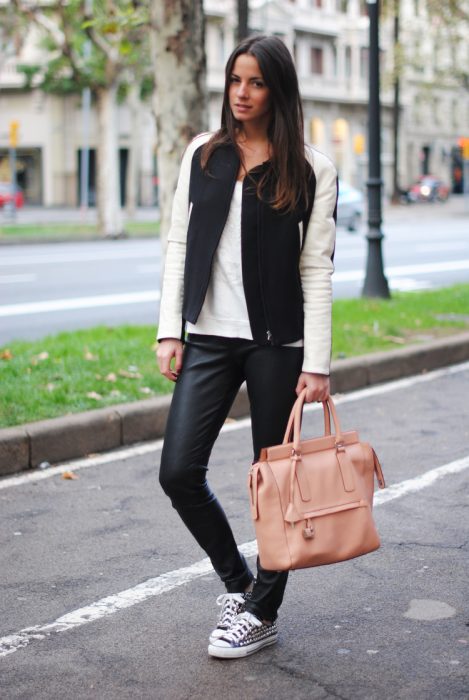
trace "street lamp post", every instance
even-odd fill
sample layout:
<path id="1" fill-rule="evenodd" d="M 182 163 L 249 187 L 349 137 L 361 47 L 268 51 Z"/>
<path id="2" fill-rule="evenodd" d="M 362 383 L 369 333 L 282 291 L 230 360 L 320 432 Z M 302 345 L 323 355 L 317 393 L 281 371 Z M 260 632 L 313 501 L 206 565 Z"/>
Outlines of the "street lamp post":
<path id="1" fill-rule="evenodd" d="M 379 46 L 379 0 L 367 0 L 369 19 L 369 95 L 368 118 L 368 178 L 367 182 L 368 200 L 368 231 L 366 236 L 368 243 L 368 250 L 365 280 L 361 296 L 372 297 L 389 298 L 390 294 L 387 280 L 384 274 L 381 243 L 384 236 L 381 230 L 382 217 L 381 198 L 382 190 L 381 167 L 381 135 L 380 112 L 380 69 Z"/>

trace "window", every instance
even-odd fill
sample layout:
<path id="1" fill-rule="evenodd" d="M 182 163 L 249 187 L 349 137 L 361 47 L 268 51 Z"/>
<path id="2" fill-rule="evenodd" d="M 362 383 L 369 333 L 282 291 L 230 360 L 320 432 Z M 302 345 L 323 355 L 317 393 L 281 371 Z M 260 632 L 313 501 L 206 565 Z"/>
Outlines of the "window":
<path id="1" fill-rule="evenodd" d="M 337 11 L 343 13 L 347 13 L 348 9 L 348 0 L 337 0 L 336 5 Z"/>
<path id="2" fill-rule="evenodd" d="M 337 51 L 337 47 L 334 43 L 332 46 L 332 73 L 333 77 L 337 77 L 338 71 L 338 62 Z"/>
<path id="3" fill-rule="evenodd" d="M 369 51 L 368 47 L 360 47 L 360 77 L 365 80 L 368 76 L 369 60 Z"/>
<path id="4" fill-rule="evenodd" d="M 311 0 L 311 5 L 314 7 L 320 8 L 324 5 L 323 4 L 322 0 Z"/>
<path id="5" fill-rule="evenodd" d="M 318 47 L 311 47 L 311 73 L 318 75 L 323 75 L 323 49 Z"/>
<path id="6" fill-rule="evenodd" d="M 219 26 L 217 30 L 217 46 L 218 62 L 222 65 L 224 65 L 226 59 L 225 42 L 225 32 L 223 26 Z"/>
<path id="7" fill-rule="evenodd" d="M 351 46 L 346 46 L 345 51 L 345 72 L 346 78 L 350 78 L 352 74 L 352 53 Z"/>

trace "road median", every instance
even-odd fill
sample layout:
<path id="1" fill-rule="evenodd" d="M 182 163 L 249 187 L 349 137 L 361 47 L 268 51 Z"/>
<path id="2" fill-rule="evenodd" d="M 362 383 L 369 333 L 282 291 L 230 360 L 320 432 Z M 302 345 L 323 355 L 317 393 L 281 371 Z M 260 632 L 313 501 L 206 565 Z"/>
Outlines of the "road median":
<path id="1" fill-rule="evenodd" d="M 44 461 L 52 464 L 118 448 L 127 445 L 163 437 L 171 398 L 171 395 L 152 398 L 25 424 L 0 430 L 0 477 L 36 468 Z M 377 352 L 348 359 L 335 360 L 331 365 L 332 393 L 344 393 L 381 383 L 422 373 L 469 360 L 469 331 L 424 343 L 388 351 Z M 249 404 L 245 388 L 242 386 L 230 412 L 230 417 L 236 419 L 249 414 Z"/>

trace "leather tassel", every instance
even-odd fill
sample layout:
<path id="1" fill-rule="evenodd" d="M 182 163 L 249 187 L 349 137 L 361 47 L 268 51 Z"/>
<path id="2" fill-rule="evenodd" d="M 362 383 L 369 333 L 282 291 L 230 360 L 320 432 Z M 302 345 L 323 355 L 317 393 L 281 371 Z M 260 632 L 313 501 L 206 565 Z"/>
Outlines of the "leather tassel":
<path id="1" fill-rule="evenodd" d="M 301 516 L 299 515 L 297 510 L 292 502 L 290 502 L 287 508 L 285 515 L 285 521 L 290 523 L 293 524 L 301 520 Z"/>

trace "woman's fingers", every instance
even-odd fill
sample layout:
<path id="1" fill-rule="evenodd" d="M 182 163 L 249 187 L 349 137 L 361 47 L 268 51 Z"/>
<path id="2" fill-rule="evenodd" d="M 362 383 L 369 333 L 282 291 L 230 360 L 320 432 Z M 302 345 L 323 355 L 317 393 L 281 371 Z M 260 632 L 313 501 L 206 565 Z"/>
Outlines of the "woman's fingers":
<path id="1" fill-rule="evenodd" d="M 160 342 L 157 351 L 157 357 L 160 373 L 171 381 L 175 382 L 177 379 L 181 371 L 183 362 L 183 347 L 181 341 L 173 339 L 166 339 L 161 341 Z M 175 359 L 175 365 L 173 370 L 171 367 L 171 363 L 174 357 Z"/>
<path id="2" fill-rule="evenodd" d="M 299 395 L 302 390 L 306 388 L 305 402 L 308 403 L 316 401 L 324 401 L 330 396 L 330 382 L 328 376 L 304 372 L 302 372 L 299 378 L 296 389 L 296 394 Z"/>

